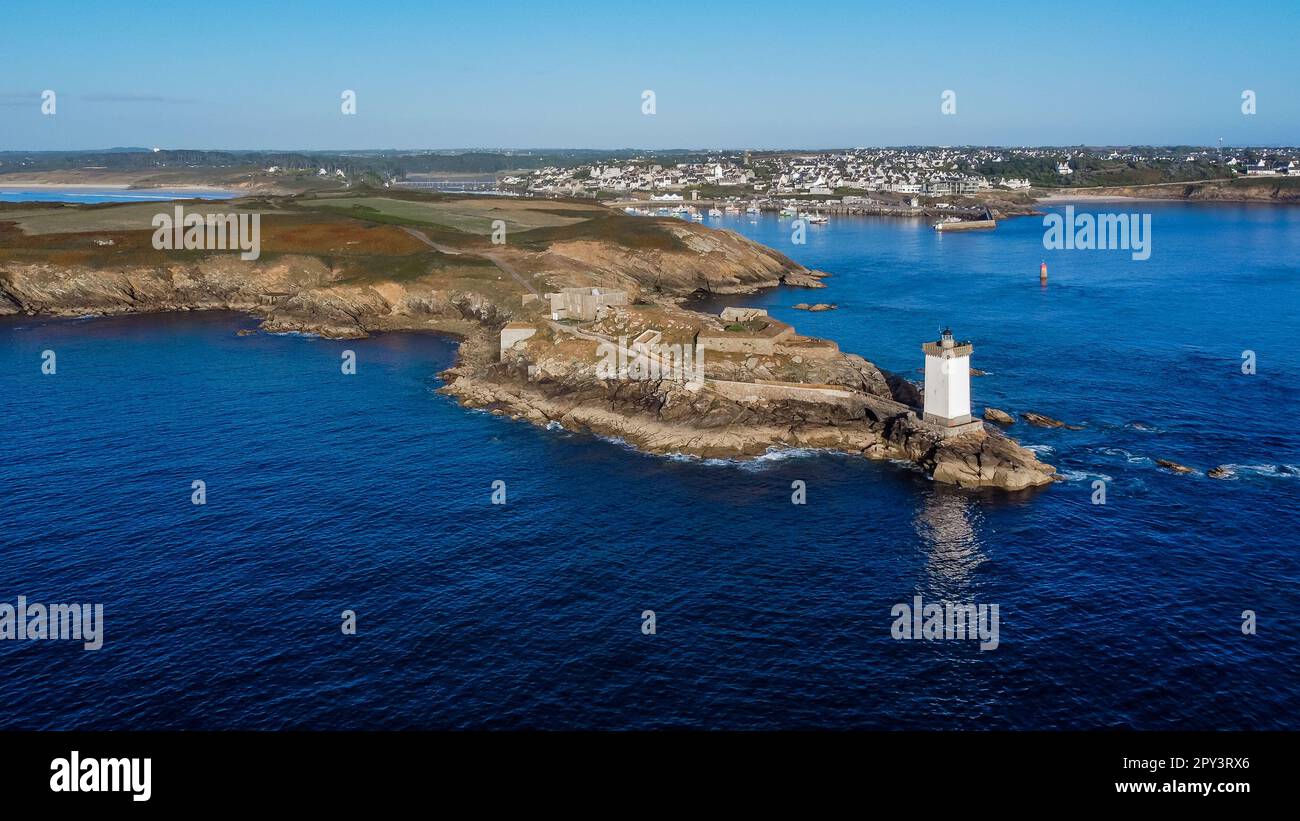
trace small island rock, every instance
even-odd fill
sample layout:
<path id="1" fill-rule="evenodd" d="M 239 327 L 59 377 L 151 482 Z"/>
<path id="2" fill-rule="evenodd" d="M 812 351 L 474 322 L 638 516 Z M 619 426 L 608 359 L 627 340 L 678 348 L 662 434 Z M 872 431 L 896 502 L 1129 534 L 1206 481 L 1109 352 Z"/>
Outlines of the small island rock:
<path id="1" fill-rule="evenodd" d="M 826 311 L 836 309 L 838 306 L 834 304 L 820 303 L 813 304 L 803 303 L 799 303 L 793 306 L 794 309 L 815 312 Z"/>
<path id="2" fill-rule="evenodd" d="M 990 407 L 986 407 L 984 411 L 983 418 L 987 421 L 1006 426 L 1014 424 L 1015 420 L 1011 415 L 999 409 Z"/>
<path id="3" fill-rule="evenodd" d="M 1020 415 L 1024 420 L 1034 426 L 1046 428 L 1062 428 L 1070 430 L 1082 430 L 1084 426 L 1067 424 L 1057 419 L 1044 415 L 1031 412 L 1022 412 Z"/>

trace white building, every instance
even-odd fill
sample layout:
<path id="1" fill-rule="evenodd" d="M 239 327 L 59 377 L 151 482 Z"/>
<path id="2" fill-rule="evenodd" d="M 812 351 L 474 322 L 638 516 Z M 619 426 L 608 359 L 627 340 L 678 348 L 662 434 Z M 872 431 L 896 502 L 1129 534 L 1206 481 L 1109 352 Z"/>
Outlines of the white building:
<path id="1" fill-rule="evenodd" d="M 945 436 L 955 436 L 982 430 L 982 423 L 972 418 L 970 402 L 970 358 L 974 346 L 968 342 L 956 342 L 950 329 L 944 329 L 938 342 L 925 342 L 922 347 L 925 355 L 924 407 L 923 420 L 938 429 Z"/>

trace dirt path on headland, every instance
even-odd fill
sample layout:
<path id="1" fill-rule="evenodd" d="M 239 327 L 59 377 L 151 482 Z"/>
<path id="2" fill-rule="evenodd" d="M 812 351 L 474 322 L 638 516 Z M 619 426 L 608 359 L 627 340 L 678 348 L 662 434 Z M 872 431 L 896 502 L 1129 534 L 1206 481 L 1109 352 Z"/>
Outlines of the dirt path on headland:
<path id="1" fill-rule="evenodd" d="M 503 272 L 510 276 L 530 293 L 540 297 L 539 291 L 511 265 L 495 254 L 487 253 L 482 256 L 489 260 Z M 434 243 L 425 233 L 409 227 L 402 227 L 406 233 L 439 252 L 451 255 L 458 255 L 462 252 Z"/>
<path id="2" fill-rule="evenodd" d="M 482 256 L 492 261 L 498 268 L 512 277 L 532 294 L 540 297 L 540 294 L 530 281 L 526 279 L 512 266 L 495 254 L 489 253 Z"/>

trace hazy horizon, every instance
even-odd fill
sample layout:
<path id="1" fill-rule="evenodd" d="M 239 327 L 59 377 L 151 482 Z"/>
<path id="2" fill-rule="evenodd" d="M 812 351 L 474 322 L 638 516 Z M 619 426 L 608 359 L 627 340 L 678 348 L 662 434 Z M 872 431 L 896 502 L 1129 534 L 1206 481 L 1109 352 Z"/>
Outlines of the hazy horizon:
<path id="1" fill-rule="evenodd" d="M 1293 3 L 1267 2 L 1236 8 L 1228 19 L 1210 2 L 1130 4 L 1107 2 L 1068 15 L 1045 12 L 1040 3 L 1012 2 L 997 8 L 933 3 L 921 11 L 829 2 L 811 16 L 771 2 L 701 6 L 675 14 L 611 2 L 596 10 L 506 2 L 485 10 L 398 2 L 357 14 L 349 3 L 321 3 L 308 12 L 237 1 L 187 17 L 171 4 L 144 3 L 125 16 L 115 7 L 64 7 L 19 0 L 7 4 L 0 44 L 6 70 L 0 84 L 0 151 L 101 150 L 102 146 L 243 146 L 239 150 L 347 151 L 332 146 L 369 145 L 395 150 L 445 150 L 428 146 L 591 146 L 593 150 L 664 150 L 683 144 L 787 151 L 829 147 L 949 146 L 1054 147 L 1129 145 L 1168 146 L 1279 146 L 1295 143 L 1300 132 L 1300 103 L 1290 87 L 1300 72 L 1300 55 L 1292 42 L 1300 14 Z M 43 91 L 56 92 L 56 114 L 41 113 Z M 341 113 L 341 97 L 355 92 L 355 114 Z M 654 91 L 654 114 L 643 113 L 644 91 Z M 1242 113 L 1242 94 L 1253 92 L 1254 114 Z M 941 111 L 945 92 L 953 92 L 949 114 Z"/>
<path id="2" fill-rule="evenodd" d="M 458 154 L 471 153 L 497 153 L 526 155 L 562 152 L 671 154 L 730 153 L 749 151 L 764 153 L 821 153 L 838 151 L 922 149 L 1091 150 L 1115 149 L 1168 148 L 1215 149 L 1216 143 L 1156 143 L 1056 144 L 920 144 L 794 146 L 763 148 L 748 146 L 651 147 L 635 146 L 598 147 L 577 145 L 534 147 L 508 146 L 462 146 L 395 148 L 387 147 L 311 148 L 293 147 L 241 148 L 202 146 L 109 146 L 63 149 L 29 148 L 0 149 L 0 153 L 120 153 L 162 151 L 178 152 L 187 151 L 214 152 L 237 154 L 363 154 L 396 153 L 407 154 L 430 153 Z M 1232 144 L 1224 141 L 1223 148 L 1260 150 L 1300 148 L 1300 143 Z"/>

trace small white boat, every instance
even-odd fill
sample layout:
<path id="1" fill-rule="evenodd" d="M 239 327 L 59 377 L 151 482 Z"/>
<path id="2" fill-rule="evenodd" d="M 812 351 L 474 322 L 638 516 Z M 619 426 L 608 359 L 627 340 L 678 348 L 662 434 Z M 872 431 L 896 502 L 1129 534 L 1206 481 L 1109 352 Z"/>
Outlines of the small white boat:
<path id="1" fill-rule="evenodd" d="M 761 209 L 756 205 L 751 205 L 746 209 L 746 213 L 754 215 L 757 215 L 761 213 Z"/>
<path id="2" fill-rule="evenodd" d="M 715 219 L 723 217 L 723 212 L 715 207 L 709 209 L 708 216 Z"/>

